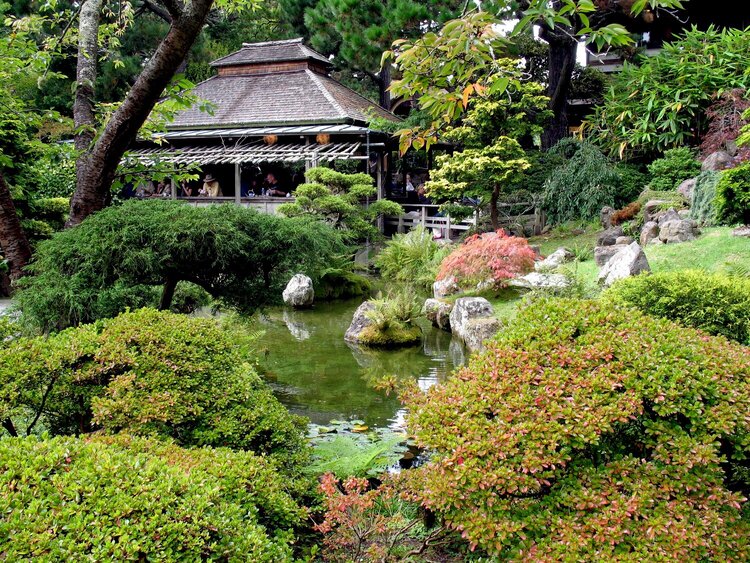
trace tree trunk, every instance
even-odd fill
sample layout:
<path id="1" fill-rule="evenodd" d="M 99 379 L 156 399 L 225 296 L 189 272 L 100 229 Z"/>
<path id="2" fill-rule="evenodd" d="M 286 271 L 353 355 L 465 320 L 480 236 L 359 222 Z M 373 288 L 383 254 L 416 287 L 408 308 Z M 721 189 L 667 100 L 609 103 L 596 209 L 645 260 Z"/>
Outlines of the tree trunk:
<path id="1" fill-rule="evenodd" d="M 0 248 L 9 267 L 9 277 L 12 282 L 23 275 L 23 269 L 31 257 L 31 249 L 15 209 L 9 188 L 2 173 L 0 173 Z"/>
<path id="2" fill-rule="evenodd" d="M 546 128 L 542 137 L 543 148 L 547 149 L 553 146 L 560 140 L 569 135 L 567 109 L 568 95 L 576 60 L 578 41 L 562 28 L 558 28 L 554 30 L 542 30 L 541 37 L 549 43 L 549 72 L 548 95 L 550 99 L 550 108 L 553 112 L 554 116 Z"/>
<path id="3" fill-rule="evenodd" d="M 169 310 L 171 306 L 177 284 L 179 280 L 175 277 L 169 276 L 165 281 L 158 309 L 161 310 Z"/>
<path id="4" fill-rule="evenodd" d="M 72 199 L 70 216 L 66 226 L 70 227 L 78 224 L 89 215 L 103 208 L 109 200 L 109 193 L 120 161 L 125 152 L 136 137 L 137 133 L 158 101 L 162 93 L 184 60 L 204 24 L 214 0 L 193 0 L 180 9 L 180 2 L 164 1 L 163 3 L 174 20 L 169 31 L 147 63 L 121 105 L 113 114 L 93 146 L 79 158 L 76 190 Z"/>
<path id="5" fill-rule="evenodd" d="M 390 63 L 386 63 L 380 71 L 378 80 L 379 94 L 379 105 L 389 111 L 391 110 L 391 97 L 389 89 L 391 84 L 391 72 Z"/>

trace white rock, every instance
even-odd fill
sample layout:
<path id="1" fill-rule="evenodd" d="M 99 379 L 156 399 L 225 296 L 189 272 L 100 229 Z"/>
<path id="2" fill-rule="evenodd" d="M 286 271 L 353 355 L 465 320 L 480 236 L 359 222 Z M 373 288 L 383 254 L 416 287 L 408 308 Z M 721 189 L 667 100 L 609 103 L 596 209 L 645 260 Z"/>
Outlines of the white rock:
<path id="1" fill-rule="evenodd" d="M 301 274 L 296 274 L 291 278 L 283 292 L 282 296 L 285 303 L 296 308 L 302 308 L 312 306 L 314 299 L 314 293 L 313 282 L 308 276 Z"/>
<path id="2" fill-rule="evenodd" d="M 561 247 L 541 261 L 535 263 L 535 270 L 539 272 L 542 271 L 548 271 L 553 270 L 565 263 L 572 261 L 576 256 L 569 250 L 567 248 Z"/>
<path id="3" fill-rule="evenodd" d="M 458 293 L 460 289 L 454 277 L 450 276 L 442 280 L 437 281 L 433 283 L 433 295 L 437 300 L 453 294 Z"/>
<path id="4" fill-rule="evenodd" d="M 492 306 L 486 299 L 479 297 L 466 297 L 457 299 L 449 316 L 450 324 L 453 334 L 466 343 L 471 342 L 475 342 L 478 337 L 476 335 L 477 327 L 469 322 L 478 319 L 490 319 L 494 318 L 494 311 Z M 482 334 L 488 329 L 483 325 Z"/>
<path id="5" fill-rule="evenodd" d="M 367 313 L 375 308 L 371 302 L 367 301 L 359 306 L 354 313 L 353 318 L 344 336 L 344 341 L 355 343 L 360 343 L 360 336 L 363 329 L 373 324 L 371 320 L 367 317 Z"/>
<path id="6" fill-rule="evenodd" d="M 599 246 L 595 247 L 594 252 L 594 258 L 597 266 L 601 267 L 605 265 L 611 258 L 626 246 L 622 245 L 612 245 L 610 246 Z"/>
<path id="7" fill-rule="evenodd" d="M 524 287 L 530 289 L 565 289 L 571 285 L 571 280 L 563 274 L 549 274 L 534 272 L 518 278 L 517 283 L 513 284 L 517 287 Z"/>
<path id="8" fill-rule="evenodd" d="M 646 271 L 650 271 L 650 267 L 646 256 L 641 247 L 637 242 L 633 242 L 613 256 L 601 269 L 599 275 L 599 283 L 608 287 L 618 280 L 639 274 Z"/>

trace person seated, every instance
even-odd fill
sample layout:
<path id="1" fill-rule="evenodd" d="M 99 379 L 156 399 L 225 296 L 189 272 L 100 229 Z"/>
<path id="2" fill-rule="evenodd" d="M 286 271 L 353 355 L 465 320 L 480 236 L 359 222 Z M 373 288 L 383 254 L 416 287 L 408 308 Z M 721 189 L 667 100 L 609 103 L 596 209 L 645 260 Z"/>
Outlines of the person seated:
<path id="1" fill-rule="evenodd" d="M 203 186 L 199 194 L 208 197 L 214 198 L 218 197 L 222 197 L 222 192 L 218 180 L 210 173 L 205 176 Z"/>
<path id="2" fill-rule="evenodd" d="M 265 190 L 267 196 L 276 197 L 288 197 L 288 192 L 283 190 L 279 185 L 274 173 L 269 172 L 266 177 L 265 182 Z"/>
<path id="3" fill-rule="evenodd" d="M 196 191 L 195 187 L 191 186 L 185 179 L 180 184 L 180 193 L 182 197 L 193 197 L 196 195 Z"/>
<path id="4" fill-rule="evenodd" d="M 135 193 L 136 197 L 140 199 L 145 198 L 151 197 L 155 193 L 156 189 L 155 184 L 150 180 L 148 181 L 141 181 L 136 188 Z"/>
<path id="5" fill-rule="evenodd" d="M 433 204 L 431 200 L 426 194 L 426 190 L 424 184 L 420 184 L 417 189 L 417 193 L 418 201 L 420 204 L 428 205 Z"/>

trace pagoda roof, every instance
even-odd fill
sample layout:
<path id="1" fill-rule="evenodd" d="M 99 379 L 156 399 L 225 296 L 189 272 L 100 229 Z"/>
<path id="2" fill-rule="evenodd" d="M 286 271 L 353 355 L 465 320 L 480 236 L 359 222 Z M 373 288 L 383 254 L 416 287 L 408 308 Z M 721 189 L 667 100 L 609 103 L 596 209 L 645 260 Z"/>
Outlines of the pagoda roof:
<path id="1" fill-rule="evenodd" d="M 220 67 L 255 64 L 262 64 L 314 60 L 329 67 L 333 66 L 330 60 L 321 54 L 303 44 L 301 37 L 295 39 L 254 43 L 244 43 L 241 49 L 212 62 L 211 66 Z"/>

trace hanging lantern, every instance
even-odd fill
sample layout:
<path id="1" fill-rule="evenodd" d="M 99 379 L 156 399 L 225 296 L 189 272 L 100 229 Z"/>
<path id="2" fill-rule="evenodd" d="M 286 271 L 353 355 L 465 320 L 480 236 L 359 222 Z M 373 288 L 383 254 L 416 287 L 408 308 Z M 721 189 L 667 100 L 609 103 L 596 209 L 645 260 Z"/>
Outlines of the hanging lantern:
<path id="1" fill-rule="evenodd" d="M 328 134 L 317 134 L 316 139 L 317 143 L 322 145 L 331 143 L 330 142 L 330 135 Z"/>
<path id="2" fill-rule="evenodd" d="M 263 137 L 263 141 L 268 145 L 275 145 L 278 140 L 278 136 L 276 135 L 266 135 Z"/>

